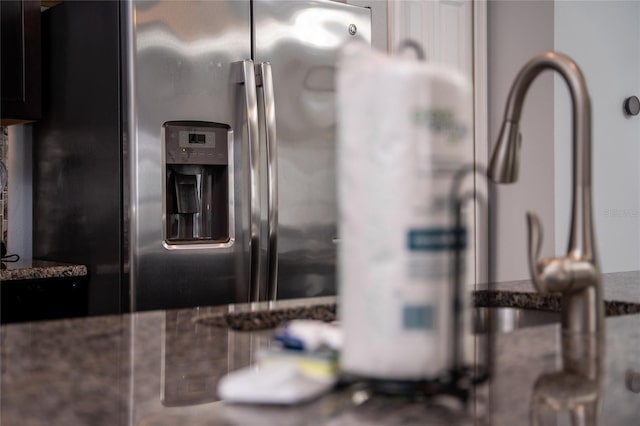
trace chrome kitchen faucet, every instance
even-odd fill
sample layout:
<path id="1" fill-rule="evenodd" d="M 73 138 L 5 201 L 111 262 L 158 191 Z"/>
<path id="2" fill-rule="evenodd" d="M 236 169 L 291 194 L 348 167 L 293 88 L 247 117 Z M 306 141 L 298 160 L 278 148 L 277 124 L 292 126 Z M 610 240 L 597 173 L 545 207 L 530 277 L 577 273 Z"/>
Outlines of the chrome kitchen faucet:
<path id="1" fill-rule="evenodd" d="M 490 161 L 488 177 L 497 183 L 511 183 L 517 181 L 519 152 L 521 144 L 519 124 L 524 99 L 531 82 L 545 69 L 557 71 L 568 85 L 573 106 L 573 171 L 572 216 L 568 252 L 565 257 L 546 258 L 538 260 L 542 242 L 542 228 L 538 215 L 527 212 L 528 234 L 528 251 L 530 274 L 537 291 L 541 293 L 558 292 L 562 293 L 562 331 L 573 333 L 603 333 L 604 311 L 601 278 L 597 257 L 593 224 L 591 184 L 591 111 L 590 100 L 584 77 L 577 65 L 568 56 L 553 52 L 546 52 L 532 58 L 522 68 L 512 84 L 507 102 L 504 119 L 497 144 Z"/>

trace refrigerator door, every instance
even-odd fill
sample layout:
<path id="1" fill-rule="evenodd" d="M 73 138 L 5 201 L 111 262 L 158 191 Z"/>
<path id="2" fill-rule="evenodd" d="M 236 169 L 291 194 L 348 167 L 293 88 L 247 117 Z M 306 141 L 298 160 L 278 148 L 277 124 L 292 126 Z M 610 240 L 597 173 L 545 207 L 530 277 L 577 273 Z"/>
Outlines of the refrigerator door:
<path id="1" fill-rule="evenodd" d="M 248 87 L 236 79 L 234 63 L 251 58 L 250 1 L 132 1 L 125 23 L 127 78 L 128 141 L 125 145 L 130 176 L 129 258 L 133 310 L 161 309 L 248 301 L 249 296 L 250 268 L 249 162 L 247 122 L 254 114 L 247 112 Z M 195 207 L 199 202 L 205 209 L 205 197 L 198 195 L 205 189 L 204 178 L 219 175 L 227 187 L 213 197 L 212 215 L 227 209 L 221 227 L 230 229 L 217 231 L 214 239 L 190 224 L 203 214 Z M 208 157 L 207 146 L 218 151 L 220 144 L 228 144 L 228 165 L 202 162 L 203 166 L 194 166 L 194 156 Z M 167 225 L 168 219 L 187 224 L 177 237 L 168 237 L 173 225 Z M 189 201 L 171 210 L 177 196 Z M 168 137 L 176 138 L 173 144 L 164 141 Z M 171 200 L 171 188 L 179 194 Z"/>
<path id="2" fill-rule="evenodd" d="M 253 2 L 253 16 L 255 39 L 254 60 L 258 65 L 268 61 L 271 65 L 277 128 L 277 192 L 278 196 L 277 263 L 277 274 L 270 272 L 266 276 L 277 277 L 277 297 L 281 299 L 336 294 L 336 270 L 337 216 L 335 166 L 335 150 L 336 128 L 334 83 L 335 65 L 339 50 L 348 42 L 356 40 L 371 43 L 371 11 L 367 9 L 331 1 L 302 1 L 262 0 Z M 267 145 L 263 143 L 261 160 L 263 204 L 267 202 Z M 274 253 L 267 253 L 269 239 L 263 240 L 263 256 L 268 257 Z M 269 210 L 266 205 L 262 208 L 264 228 L 270 219 L 265 216 Z"/>

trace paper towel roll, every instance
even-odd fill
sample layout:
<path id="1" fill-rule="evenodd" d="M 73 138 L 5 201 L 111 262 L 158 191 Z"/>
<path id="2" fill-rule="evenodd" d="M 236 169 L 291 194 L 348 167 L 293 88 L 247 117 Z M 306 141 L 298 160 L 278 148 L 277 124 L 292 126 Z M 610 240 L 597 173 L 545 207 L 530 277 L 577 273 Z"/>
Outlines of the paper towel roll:
<path id="1" fill-rule="evenodd" d="M 462 166 L 472 161 L 472 92 L 470 82 L 459 72 L 447 66 L 383 55 L 359 44 L 344 48 L 339 63 L 337 77 L 338 129 L 339 271 L 339 316 L 344 335 L 341 363 L 342 371 L 367 377 L 398 380 L 416 380 L 435 377 L 451 366 L 451 287 L 450 268 L 452 233 L 448 202 L 452 176 Z"/>

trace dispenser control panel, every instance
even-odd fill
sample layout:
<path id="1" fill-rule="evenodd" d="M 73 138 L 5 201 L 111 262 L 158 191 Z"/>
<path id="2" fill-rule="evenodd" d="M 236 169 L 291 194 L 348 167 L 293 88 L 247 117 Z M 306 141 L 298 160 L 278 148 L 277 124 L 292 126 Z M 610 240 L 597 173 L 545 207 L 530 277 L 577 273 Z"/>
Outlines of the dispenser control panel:
<path id="1" fill-rule="evenodd" d="M 183 131 L 179 131 L 179 146 L 182 148 L 200 148 L 215 149 L 215 132 L 207 131 L 189 131 L 185 130 Z"/>
<path id="2" fill-rule="evenodd" d="M 233 237 L 233 165 L 230 161 L 230 141 L 231 131 L 228 125 L 220 123 L 197 121 L 170 121 L 163 124 L 164 165 L 163 178 L 164 239 L 170 249 L 179 249 L 195 244 L 205 244 L 223 246 L 229 243 Z"/>
<path id="3" fill-rule="evenodd" d="M 227 144 L 229 127 L 215 123 L 193 122 L 171 122 L 164 125 L 165 137 L 165 152 L 167 164 L 188 164 L 211 165 L 221 165 L 228 164 L 228 148 Z"/>

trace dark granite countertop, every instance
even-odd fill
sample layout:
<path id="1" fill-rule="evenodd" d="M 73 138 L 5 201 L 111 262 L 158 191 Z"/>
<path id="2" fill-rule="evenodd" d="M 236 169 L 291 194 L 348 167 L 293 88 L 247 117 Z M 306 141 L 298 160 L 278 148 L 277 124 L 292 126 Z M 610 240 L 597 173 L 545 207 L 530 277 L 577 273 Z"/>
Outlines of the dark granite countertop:
<path id="1" fill-rule="evenodd" d="M 2 262 L 2 269 L 0 269 L 0 281 L 27 280 L 34 279 L 57 278 L 81 276 L 87 275 L 87 266 L 31 259 L 22 259 L 17 262 Z"/>
<path id="2" fill-rule="evenodd" d="M 630 271 L 626 272 L 620 272 L 603 274 L 603 279 L 604 299 L 610 301 L 623 301 L 627 302 L 640 303 L 640 271 Z M 515 291 L 524 292 L 536 292 L 530 280 L 523 280 L 501 283 L 499 283 L 495 286 L 497 290 Z"/>
<path id="3" fill-rule="evenodd" d="M 468 411 L 461 411 L 445 401 L 372 396 L 358 387 L 350 387 L 299 407 L 275 407 L 229 405 L 218 400 L 215 392 L 217 380 L 228 372 L 252 364 L 257 350 L 273 345 L 270 330 L 264 328 L 299 315 L 331 320 L 335 311 L 334 297 L 272 303 L 145 312 L 136 314 L 5 325 L 0 327 L 0 422 L 3 426 L 26 425 L 272 425 L 454 425 L 462 424 L 528 425 L 533 384 L 540 375 L 557 370 L 561 360 L 558 324 L 526 328 L 496 335 L 496 375 L 490 383 L 479 388 Z M 599 424 L 609 426 L 636 424 L 640 416 L 640 395 L 627 389 L 624 376 L 630 371 L 640 372 L 640 314 L 631 314 L 606 318 L 606 348 L 601 393 L 602 407 Z M 605 294 L 609 300 L 638 302 L 640 272 L 605 275 Z M 544 301 L 535 300 L 529 283 L 501 283 L 501 290 L 517 291 L 517 298 L 501 292 L 494 303 L 525 303 L 528 296 L 536 307 L 547 308 Z M 238 331 L 233 328 L 254 330 Z"/>

